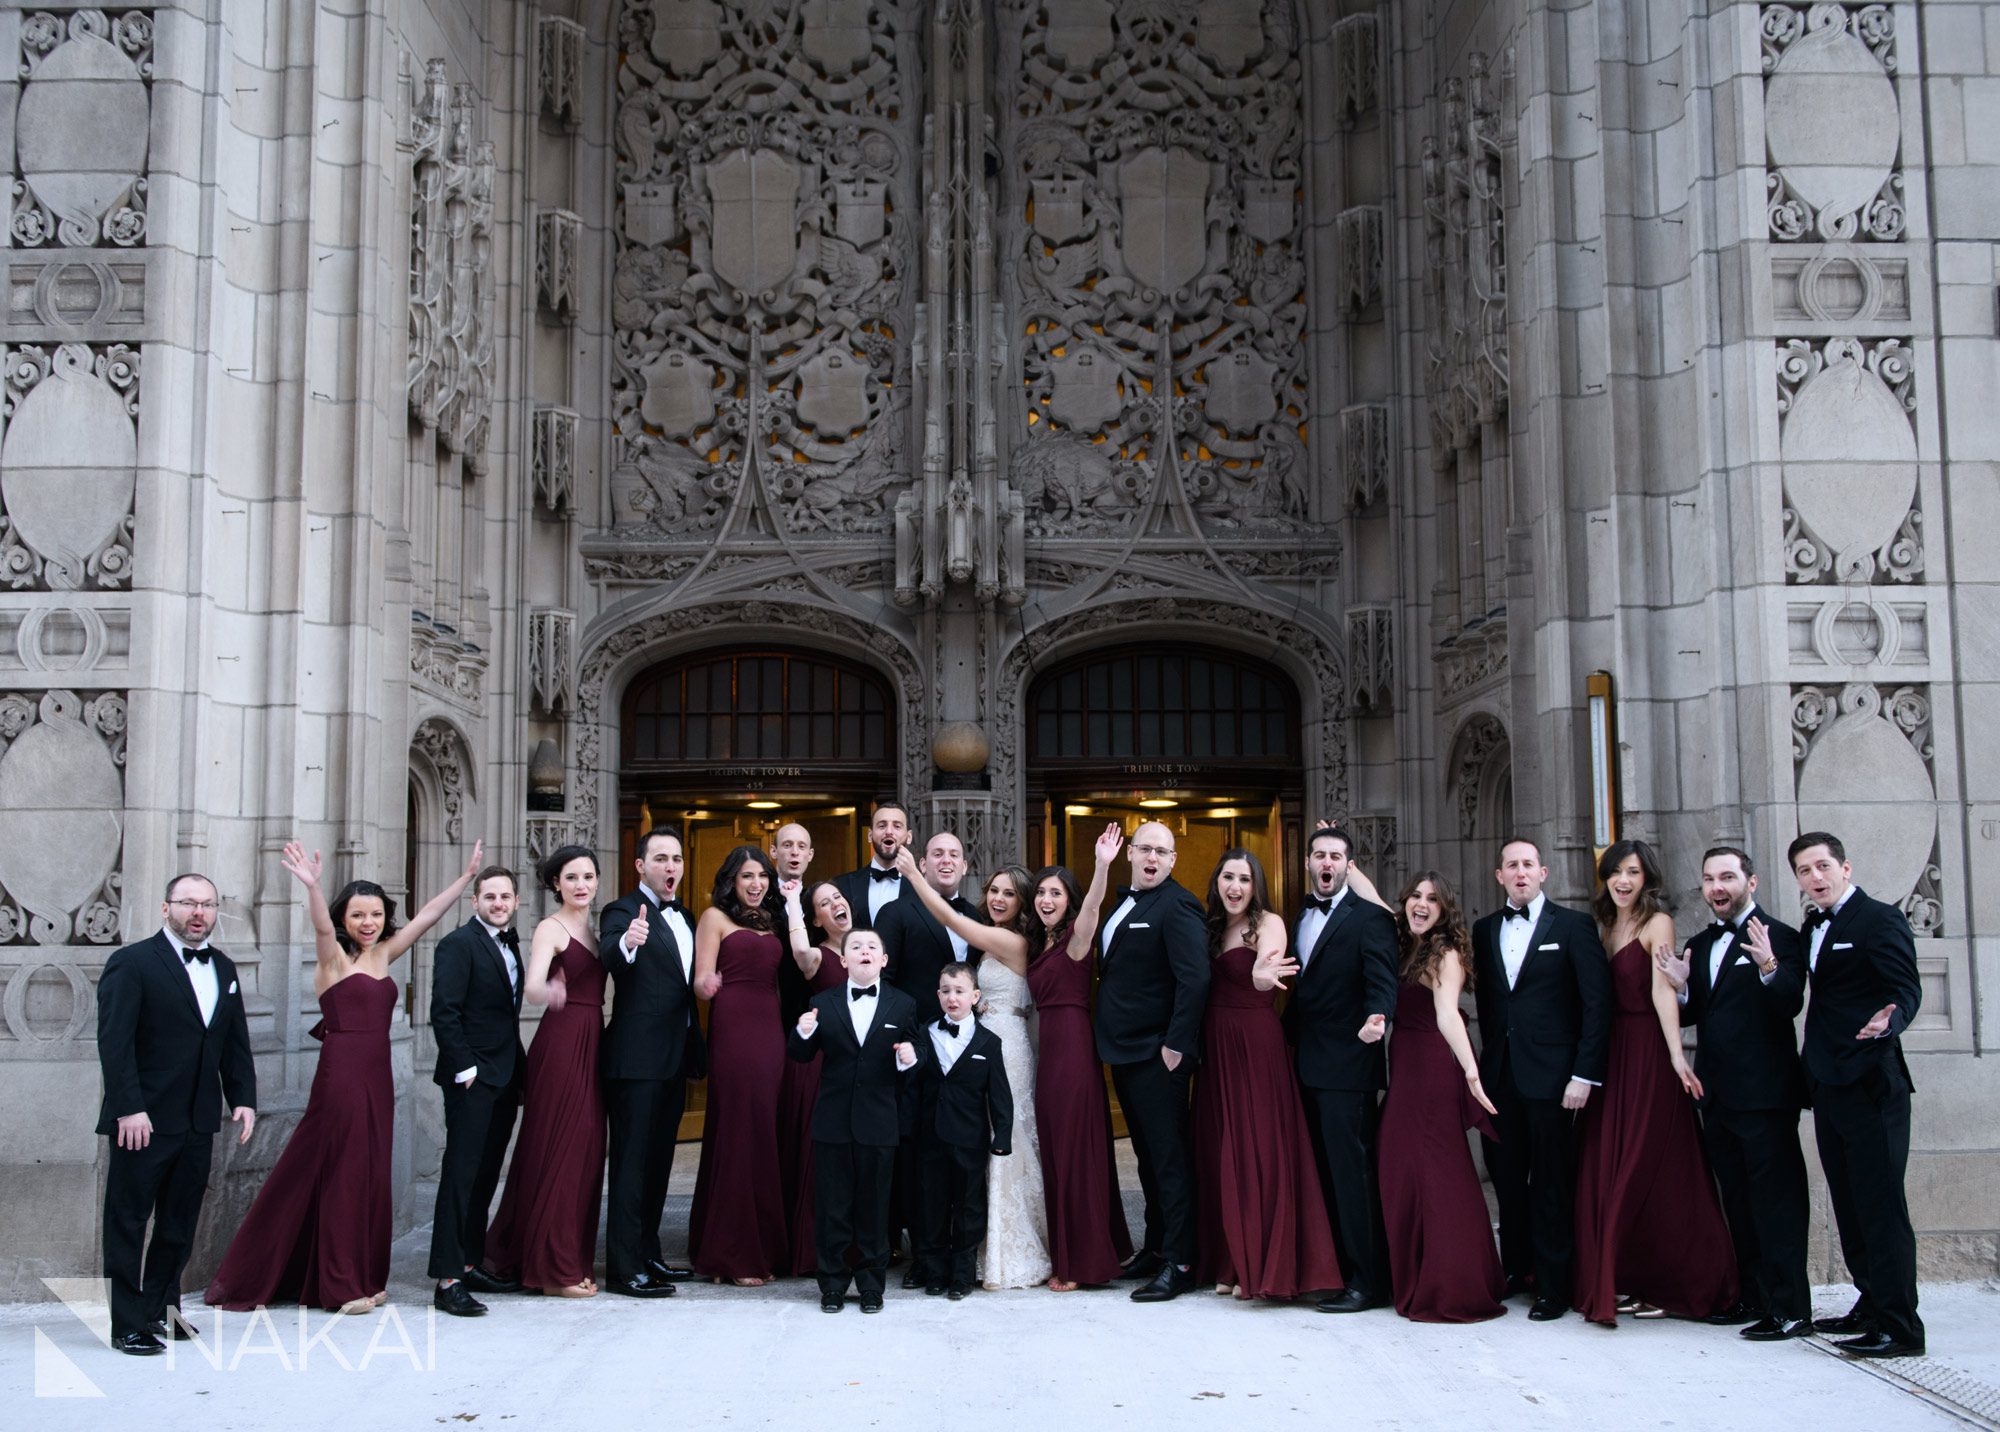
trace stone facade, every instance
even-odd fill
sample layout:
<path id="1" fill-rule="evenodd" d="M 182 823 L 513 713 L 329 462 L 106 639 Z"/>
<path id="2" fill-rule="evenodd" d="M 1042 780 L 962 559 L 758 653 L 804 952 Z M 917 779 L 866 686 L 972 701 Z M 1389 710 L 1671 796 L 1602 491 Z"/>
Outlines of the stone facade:
<path id="1" fill-rule="evenodd" d="M 1846 833 L 1862 884 L 1908 911 L 1923 951 L 1912 1201 L 1932 1272 L 2000 1273 L 1999 1084 L 1977 1055 L 2000 974 L 2000 764 L 1988 717 L 2000 686 L 1999 514 L 2000 5 L 1564 0 L 938 0 L 163 1 L 136 9 L 10 0 L 0 7 L 0 150 L 11 165 L 0 371 L 0 1297 L 94 1268 L 103 1141 L 95 1137 L 94 982 L 110 949 L 150 931 L 170 873 L 210 871 L 251 1006 L 265 1113 L 252 1144 L 220 1157 L 204 1269 L 297 1119 L 312 1072 L 310 932 L 275 852 L 293 834 L 402 894 L 441 886 L 473 836 L 513 863 L 571 837 L 616 851 L 620 698 L 661 658 L 745 640 L 800 642 L 881 672 L 901 696 L 897 783 L 922 816 L 955 821 L 982 866 L 1021 844 L 1028 683 L 1053 661 L 1111 644 L 1192 638 L 1262 656 L 1298 686 L 1306 809 L 1349 815 L 1381 872 L 1439 866 L 1485 903 L 1494 840 L 1517 827 L 1545 838 L 1561 895 L 1585 893 L 1594 838 L 1586 676 L 1611 673 L 1620 830 L 1659 841 L 1683 892 L 1711 840 L 1746 841 L 1770 866 L 1802 824 Z M 396 1048 L 400 1225 L 438 1143 L 421 950 Z M 932 737 L 971 724 L 985 737 L 984 779 L 945 779 Z M 529 755 L 552 748 L 565 776 L 560 810 L 530 804 Z"/>

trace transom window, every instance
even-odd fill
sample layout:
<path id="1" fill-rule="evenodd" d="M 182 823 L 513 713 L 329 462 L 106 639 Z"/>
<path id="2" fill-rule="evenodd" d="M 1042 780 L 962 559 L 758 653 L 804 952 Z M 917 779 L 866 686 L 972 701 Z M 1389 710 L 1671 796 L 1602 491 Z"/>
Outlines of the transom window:
<path id="1" fill-rule="evenodd" d="M 637 686 L 628 697 L 623 737 L 628 762 L 880 762 L 888 758 L 893 728 L 887 688 L 877 676 L 822 659 L 781 651 L 756 651 L 697 658 L 666 669 Z"/>
<path id="2" fill-rule="evenodd" d="M 1183 759 L 1297 761 L 1300 729 L 1295 687 L 1283 674 L 1267 666 L 1220 652 L 1195 649 L 1171 653 L 1097 655 L 1051 673 L 1038 684 L 1031 702 L 1031 757 L 1036 760 Z"/>

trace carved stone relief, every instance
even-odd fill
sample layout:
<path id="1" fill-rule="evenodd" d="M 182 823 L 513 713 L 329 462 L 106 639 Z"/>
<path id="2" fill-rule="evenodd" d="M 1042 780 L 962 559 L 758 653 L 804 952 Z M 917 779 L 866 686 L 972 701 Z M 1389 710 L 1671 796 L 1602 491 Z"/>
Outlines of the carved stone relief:
<path id="1" fill-rule="evenodd" d="M 1385 893 L 1393 891 L 1392 872 L 1396 869 L 1398 828 L 1396 816 L 1387 814 L 1348 815 L 1338 820 L 1338 826 L 1353 838 L 1353 860 Z"/>
<path id="2" fill-rule="evenodd" d="M 1342 468 L 1350 510 L 1358 512 L 1373 507 L 1387 496 L 1391 463 L 1388 408 L 1381 404 L 1361 404 L 1343 408 L 1339 414 Z"/>
<path id="3" fill-rule="evenodd" d="M 620 13 L 615 214 L 613 423 L 645 492 L 634 525 L 686 537 L 716 529 L 745 480 L 758 483 L 789 532 L 886 531 L 892 516 L 892 488 L 909 481 L 908 437 L 918 201 L 917 7 L 868 0 L 725 6 L 712 0 L 629 0 Z"/>
<path id="4" fill-rule="evenodd" d="M 1929 605 L 1921 600 L 1888 601 L 1876 596 L 1854 601 L 1844 594 L 1824 601 L 1787 603 L 1788 651 L 1794 669 L 1817 667 L 1926 667 L 1931 660 Z"/>
<path id="5" fill-rule="evenodd" d="M 0 694 L 0 945 L 116 944 L 120 930 L 126 703 L 123 692 L 82 693 L 51 690 Z"/>
<path id="6" fill-rule="evenodd" d="M 60 676 L 87 671 L 99 676 L 128 669 L 131 657 L 131 610 L 67 604 L 56 598 L 0 608 L 0 671 Z"/>
<path id="7" fill-rule="evenodd" d="M 1894 9 L 1890 4 L 1765 4 L 1760 13 L 1763 54 L 1768 217 L 1771 237 L 1778 241 L 1900 240 L 1906 228 L 1903 174 L 1900 165 L 1901 116 L 1893 77 L 1897 69 Z"/>
<path id="8" fill-rule="evenodd" d="M 1871 253 L 1857 246 L 1841 250 L 1828 245 L 1809 250 L 1774 250 L 1772 260 L 1774 318 L 1781 322 L 1815 324 L 1822 328 L 1880 323 L 1910 323 L 1912 314 L 1908 258 L 1892 253 Z"/>
<path id="9" fill-rule="evenodd" d="M 1354 712 L 1358 715 L 1386 716 L 1393 711 L 1396 679 L 1394 656 L 1394 611 L 1388 605 L 1370 604 L 1348 608 L 1347 612 L 1349 692 Z"/>
<path id="10" fill-rule="evenodd" d="M 562 515 L 574 506 L 579 414 L 574 409 L 548 405 L 533 409 L 531 439 L 531 467 L 534 491 L 539 506 L 554 515 Z"/>
<path id="11" fill-rule="evenodd" d="M 455 843 L 462 841 L 464 834 L 464 806 L 472 790 L 470 747 L 462 732 L 448 721 L 432 716 L 420 723 L 412 740 L 412 753 L 429 765 L 441 792 L 446 840 Z"/>
<path id="12" fill-rule="evenodd" d="M 543 116 L 564 128 L 573 128 L 581 122 L 583 62 L 587 47 L 585 29 L 577 22 L 558 16 L 541 16 L 538 20 L 537 75 L 540 109 Z"/>
<path id="13" fill-rule="evenodd" d="M 412 674 L 427 691 L 476 714 L 481 709 L 484 676 L 489 664 L 485 654 L 450 625 L 434 620 L 424 612 L 412 611 L 410 660 Z"/>
<path id="14" fill-rule="evenodd" d="M 1385 286 L 1385 218 L 1382 206 L 1364 205 L 1346 209 L 1337 216 L 1335 228 L 1337 266 L 1335 294 L 1342 311 L 1350 318 L 1361 318 L 1381 302 Z"/>
<path id="15" fill-rule="evenodd" d="M 1299 49 L 1291 5 L 1162 3 L 1134 0 L 1066 6 L 1010 0 L 999 7 L 1004 216 L 998 238 L 1020 389 L 1010 471 L 1031 537 L 1090 535 L 1126 526 L 1158 482 L 1177 481 L 1192 508 L 1212 527 L 1294 524 L 1306 515 L 1305 413 L 1307 409 Z"/>
<path id="16" fill-rule="evenodd" d="M 1902 907 L 1918 935 L 1943 934 L 1937 798 L 1933 769 L 1932 710 L 1928 686 L 1892 687 L 1853 682 L 1838 689 L 1807 685 L 1793 688 L 1791 721 L 1799 828 L 1832 830 L 1851 847 L 1868 851 L 1870 894 Z"/>
<path id="17" fill-rule="evenodd" d="M 1445 82 L 1442 138 L 1427 137 L 1422 145 L 1426 228 L 1427 392 L 1432 424 L 1432 460 L 1435 465 L 1474 442 L 1481 424 L 1498 423 L 1508 407 L 1510 381 L 1507 339 L 1507 269 L 1502 159 L 1507 138 L 1500 86 L 1490 74 L 1488 56 L 1475 51 L 1469 58 L 1469 78 Z"/>
<path id="18" fill-rule="evenodd" d="M 31 345 L 5 351 L 4 435 L 0 435 L 0 581 L 16 589 L 68 590 L 129 587 L 132 573 L 140 369 L 138 352 L 123 345 L 62 344 L 53 350 Z"/>
<path id="19" fill-rule="evenodd" d="M 528 614 L 528 665 L 530 689 L 534 707 L 544 713 L 551 714 L 574 709 L 576 702 L 575 675 L 575 637 L 577 618 L 575 612 L 558 609 L 535 609 Z"/>
<path id="20" fill-rule="evenodd" d="M 1372 116 L 1379 104 L 1380 86 L 1379 28 L 1376 14 L 1364 13 L 1349 16 L 1337 22 L 1332 31 L 1334 54 L 1335 110 L 1342 124 L 1351 125 Z"/>
<path id="21" fill-rule="evenodd" d="M 409 396 L 410 413 L 447 452 L 461 454 L 470 473 L 485 473 L 492 406 L 493 201 L 494 153 L 491 141 L 475 141 L 475 100 L 470 85 L 448 83 L 444 61 L 432 59 L 413 95 Z"/>
<path id="22" fill-rule="evenodd" d="M 1507 670 L 1509 645 L 1506 621 L 1503 616 L 1453 634 L 1435 653 L 1439 700 L 1454 701 L 1501 678 Z"/>
<path id="23" fill-rule="evenodd" d="M 1450 796 L 1457 811 L 1461 839 L 1473 839 L 1480 830 L 1482 793 L 1488 788 L 1490 767 L 1509 758 L 1509 739 L 1505 729 L 1494 716 L 1481 712 L 1471 716 L 1459 730 L 1450 747 L 1452 755 L 1446 770 Z"/>
<path id="24" fill-rule="evenodd" d="M 578 214 L 564 209 L 546 209 L 537 214 L 535 226 L 535 272 L 537 301 L 543 313 L 559 322 L 567 323 L 575 320 L 580 304 L 582 220 Z"/>
<path id="25" fill-rule="evenodd" d="M 43 337 L 61 341 L 137 336 L 146 318 L 147 269 L 143 259 L 59 255 L 36 260 L 31 249 L 5 266 L 5 325 L 23 337 Z M 35 335 L 35 328 L 50 331 Z"/>
<path id="26" fill-rule="evenodd" d="M 1779 407 L 1785 500 L 1785 561 L 1788 582 L 1911 582 L 1924 571 L 1923 515 L 1918 502 L 1918 447 L 1912 419 L 1916 403 L 1909 350 L 1900 339 L 1868 343 L 1852 338 L 1792 341 L 1778 348 Z"/>
<path id="27" fill-rule="evenodd" d="M 32 11 L 20 20 L 18 70 L 22 83 L 14 124 L 10 230 L 13 247 L 131 247 L 145 243 L 154 33 L 151 11 L 82 9 L 63 13 Z"/>

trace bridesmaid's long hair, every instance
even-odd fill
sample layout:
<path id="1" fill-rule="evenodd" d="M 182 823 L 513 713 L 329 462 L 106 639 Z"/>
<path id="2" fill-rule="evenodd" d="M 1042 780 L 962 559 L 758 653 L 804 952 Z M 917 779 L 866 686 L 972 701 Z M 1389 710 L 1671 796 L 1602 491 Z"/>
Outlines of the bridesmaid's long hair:
<path id="1" fill-rule="evenodd" d="M 1057 880 L 1065 895 L 1066 909 L 1055 927 L 1043 927 L 1041 946 L 1037 948 L 1031 940 L 1031 958 L 1059 943 L 1066 946 L 1078 915 L 1082 897 L 1078 884 L 1072 872 L 1067 867 L 1049 864 L 1034 874 L 1028 903 L 1032 909 L 1034 892 L 1038 892 L 1042 883 L 1052 878 Z M 1040 921 L 1039 911 L 1034 911 L 1036 921 Z"/>
<path id="2" fill-rule="evenodd" d="M 1399 978 L 1435 988 L 1445 953 L 1455 954 L 1465 974 L 1465 989 L 1472 989 L 1473 977 L 1469 935 L 1463 912 L 1452 888 L 1439 871 L 1422 869 L 1409 879 L 1397 898 L 1394 916 L 1401 954 Z M 1422 883 L 1430 882 L 1440 914 L 1420 940 L 1408 924 L 1407 903 Z"/>
<path id="3" fill-rule="evenodd" d="M 377 944 L 387 940 L 399 929 L 396 919 L 397 903 L 379 883 L 358 879 L 351 881 L 340 890 L 329 907 L 329 917 L 333 925 L 336 939 L 342 949 L 352 957 L 358 957 L 361 951 L 345 930 L 345 918 L 349 904 L 357 897 L 374 897 L 382 902 L 384 909 L 384 925 L 377 939 Z"/>
<path id="4" fill-rule="evenodd" d="M 1212 872 L 1207 891 L 1207 913 L 1208 951 L 1211 959 L 1222 953 L 1222 944 L 1231 916 L 1223 904 L 1219 891 L 1219 877 L 1224 866 L 1231 860 L 1243 860 L 1249 868 L 1252 885 L 1251 896 L 1244 913 L 1246 946 L 1254 950 L 1263 915 L 1271 909 L 1266 874 L 1258 858 L 1245 848 L 1235 847 L 1224 852 Z"/>
<path id="5" fill-rule="evenodd" d="M 1654 915 L 1669 913 L 1661 864 L 1654 849 L 1645 841 L 1628 839 L 1618 841 L 1606 848 L 1597 865 L 1598 887 L 1592 901 L 1592 911 L 1601 933 L 1608 934 L 1618 922 L 1619 912 L 1606 883 L 1627 856 L 1637 856 L 1641 870 L 1641 887 L 1634 905 L 1635 928 L 1642 928 Z"/>
<path id="6" fill-rule="evenodd" d="M 778 923 L 778 875 L 768 854 L 758 846 L 742 845 L 733 849 L 724 860 L 716 875 L 711 895 L 711 903 L 733 922 L 746 928 L 761 931 L 773 931 Z M 757 907 L 746 907 L 736 893 L 736 879 L 743 866 L 752 862 L 759 864 L 767 875 L 767 887 L 763 903 Z"/>

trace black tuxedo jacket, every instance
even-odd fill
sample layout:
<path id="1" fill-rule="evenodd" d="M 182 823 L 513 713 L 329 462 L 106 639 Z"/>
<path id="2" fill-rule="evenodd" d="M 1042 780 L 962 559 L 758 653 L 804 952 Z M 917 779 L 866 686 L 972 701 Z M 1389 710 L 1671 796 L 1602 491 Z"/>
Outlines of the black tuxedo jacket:
<path id="1" fill-rule="evenodd" d="M 1300 1082 L 1309 1088 L 1360 1091 L 1385 1089 L 1385 1041 L 1365 1043 L 1357 1035 L 1371 1015 L 1394 1016 L 1398 992 L 1398 944 L 1394 921 L 1387 911 L 1349 891 L 1330 912 L 1311 951 L 1293 951 L 1304 967 L 1292 980 L 1285 1010 L 1285 1027 L 1296 1052 Z"/>
<path id="2" fill-rule="evenodd" d="M 599 919 L 599 956 L 615 989 L 610 1019 L 602 1038 L 600 1072 L 607 1078 L 662 1080 L 700 1078 L 706 1074 L 706 1047 L 689 978 L 682 966 L 680 951 L 661 910 L 637 889 L 608 905 Z M 623 937 L 639 913 L 642 900 L 647 906 L 647 935 L 632 960 L 626 960 L 622 947 Z M 677 900 L 669 907 L 679 911 L 693 932 L 694 920 Z"/>
<path id="3" fill-rule="evenodd" d="M 1098 1056 L 1108 1064 L 1134 1063 L 1157 1056 L 1162 1047 L 1173 1049 L 1191 1062 L 1199 1057 L 1202 1020 L 1211 976 L 1204 907 L 1191 892 L 1170 879 L 1136 895 L 1136 903 L 1101 953 L 1095 1029 Z M 1112 901 L 1106 919 L 1124 902 L 1122 894 Z"/>
<path id="4" fill-rule="evenodd" d="M 832 882 L 848 902 L 853 928 L 874 928 L 874 920 L 870 913 L 869 892 L 875 883 L 871 878 L 868 865 L 835 877 Z"/>
<path id="5" fill-rule="evenodd" d="M 433 1081 L 448 1088 L 465 1068 L 477 1067 L 476 1082 L 502 1088 L 509 1086 L 526 1063 L 519 1037 L 521 993 L 510 979 L 501 947 L 476 917 L 444 937 L 435 948 L 429 1018 L 438 1049 Z M 525 986 L 525 951 L 517 957 Z"/>
<path id="6" fill-rule="evenodd" d="M 1768 911 L 1754 905 L 1741 919 L 1759 918 L 1766 926 L 1778 968 L 1766 984 L 1740 933 L 1730 942 L 1717 978 L 1710 979 L 1712 950 L 1725 928 L 1714 922 L 1686 943 L 1691 962 L 1687 1000 L 1681 1011 L 1682 1024 L 1699 1028 L 1695 1068 L 1704 1087 L 1703 1105 L 1740 1110 L 1798 1110 L 1808 1103 L 1794 1022 L 1803 1005 L 1807 973 L 1805 948 L 1796 930 L 1774 919 Z"/>
<path id="7" fill-rule="evenodd" d="M 210 1021 L 205 1025 L 183 960 L 163 930 L 151 938 L 117 950 L 106 963 L 98 987 L 98 1049 L 104 1086 L 97 1133 L 114 1134 L 119 1117 L 146 1112 L 157 1135 L 212 1134 L 220 1127 L 224 1108 L 256 1107 L 255 1070 L 236 968 L 228 957 L 210 947 L 219 992 Z"/>
<path id="8" fill-rule="evenodd" d="M 910 997 L 883 983 L 876 998 L 880 1002 L 865 1043 L 857 1043 L 848 1006 L 850 1002 L 849 986 L 844 982 L 813 997 L 809 1008 L 818 1012 L 818 1023 L 811 1037 L 800 1037 L 795 1025 L 787 1032 L 787 1053 L 793 1061 L 823 1060 L 819 1086 L 809 1128 L 814 1141 L 894 1148 L 901 1142 L 910 1079 L 921 1062 L 922 1035 L 918 1028 L 919 1019 Z M 919 1065 L 899 1071 L 893 1045 L 905 1041 L 919 1049 Z"/>
<path id="9" fill-rule="evenodd" d="M 1514 989 L 1509 990 L 1500 948 L 1501 911 L 1482 917 L 1472 929 L 1476 978 L 1476 1005 L 1481 1031 L 1481 1080 L 1496 1088 L 1504 1054 L 1516 1089 L 1524 1098 L 1558 1100 L 1571 1077 L 1602 1083 L 1606 1071 L 1613 1000 L 1609 963 L 1594 921 L 1586 914 L 1545 899 Z"/>
<path id="10" fill-rule="evenodd" d="M 914 1041 L 918 1056 L 917 1083 L 917 1138 L 960 1148 L 985 1150 L 1000 1157 L 1010 1153 L 1013 1116 L 1012 1093 L 1004 1070 L 1002 1040 L 975 1020 L 970 1033 L 959 1034 L 969 1043 L 948 1072 L 943 1069 L 930 1032 L 935 1020 L 919 1028 Z"/>
<path id="11" fill-rule="evenodd" d="M 875 928 L 881 938 L 887 959 L 883 979 L 908 995 L 916 1003 L 919 1020 L 934 1020 L 942 1016 L 936 993 L 939 971 L 957 962 L 956 950 L 944 925 L 933 916 L 918 894 L 911 890 L 884 907 Z M 977 908 L 960 896 L 951 900 L 952 909 L 977 920 Z M 967 963 L 975 966 L 980 953 L 975 945 L 968 948 Z"/>
<path id="12" fill-rule="evenodd" d="M 1805 1023 L 1804 1062 L 1813 1084 L 1844 1087 L 1889 1066 L 1899 1070 L 1907 1084 L 1908 1070 L 1899 1039 L 1921 1006 L 1921 988 L 1912 931 L 1902 912 L 1856 888 L 1827 923 L 1818 959 L 1809 972 L 1811 999 Z M 1896 1004 L 1886 1035 L 1876 1040 L 1856 1040 L 1856 1034 L 1884 1005 Z M 1801 943 L 1810 958 L 1810 937 L 1801 932 Z"/>

